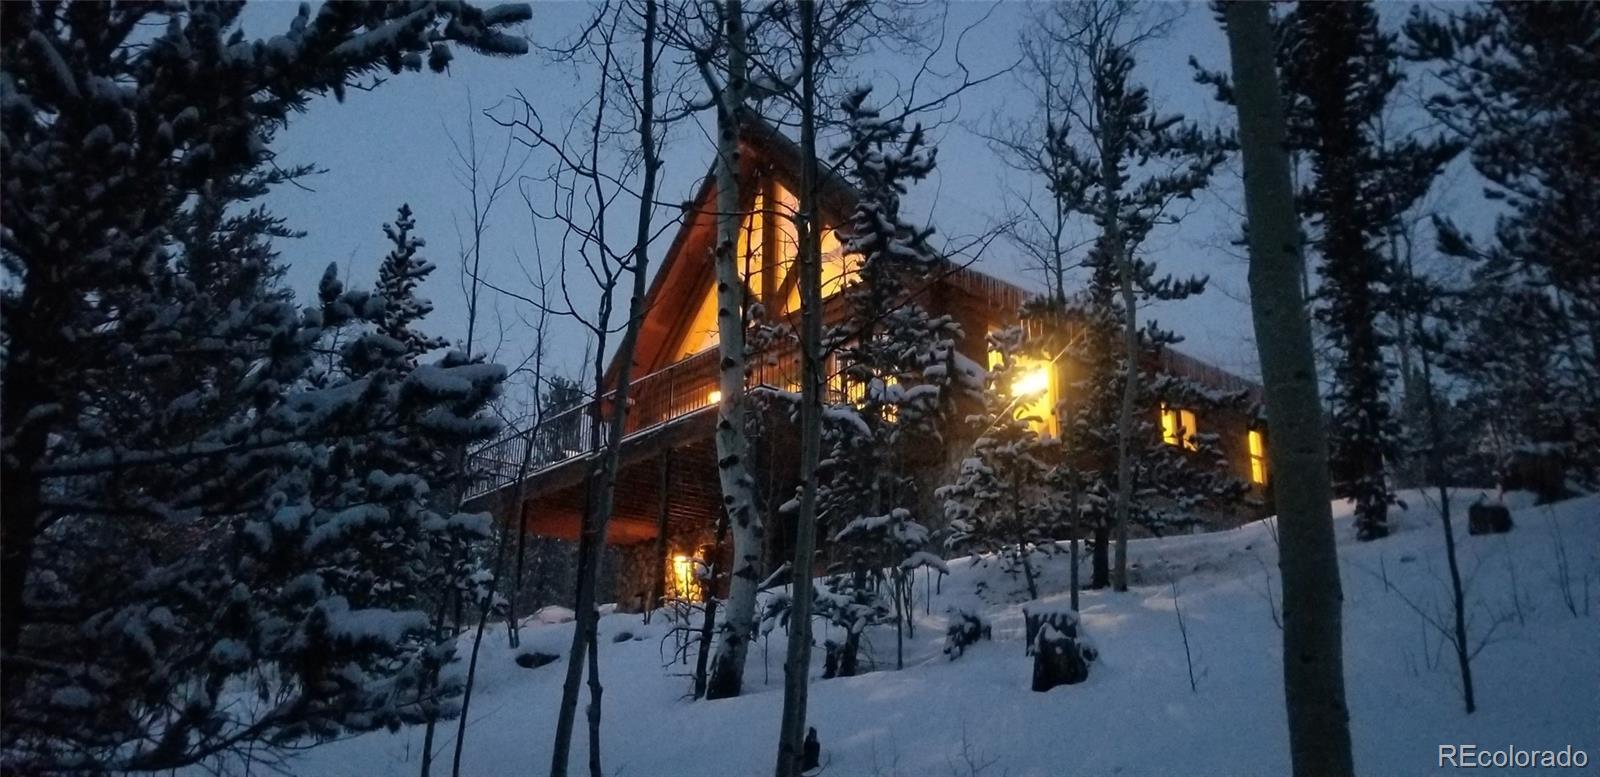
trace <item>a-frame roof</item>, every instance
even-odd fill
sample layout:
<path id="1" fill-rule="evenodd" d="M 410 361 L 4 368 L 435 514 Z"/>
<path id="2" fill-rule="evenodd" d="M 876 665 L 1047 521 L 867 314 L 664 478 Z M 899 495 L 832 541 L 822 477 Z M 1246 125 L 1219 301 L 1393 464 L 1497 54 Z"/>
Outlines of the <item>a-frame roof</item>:
<path id="1" fill-rule="evenodd" d="M 714 279 L 712 251 L 715 245 L 717 188 L 713 169 L 708 172 L 685 209 L 684 220 L 652 280 L 645 301 L 645 313 L 635 351 L 633 379 L 666 365 L 673 358 L 674 337 Z M 801 154 L 799 146 L 774 127 L 757 119 L 747 121 L 740 136 L 740 188 L 751 192 L 753 183 L 772 178 L 793 190 L 798 190 Z M 839 223 L 853 207 L 858 195 L 849 183 L 823 165 L 818 181 L 824 222 Z M 614 355 L 607 371 L 607 385 L 613 385 L 621 364 Z"/>

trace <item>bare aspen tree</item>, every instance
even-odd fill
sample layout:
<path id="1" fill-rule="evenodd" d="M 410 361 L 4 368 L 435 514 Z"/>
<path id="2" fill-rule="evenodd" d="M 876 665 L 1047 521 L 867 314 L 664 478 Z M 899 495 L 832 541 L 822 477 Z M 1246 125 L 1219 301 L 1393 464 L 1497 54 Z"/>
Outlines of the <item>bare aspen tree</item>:
<path id="1" fill-rule="evenodd" d="M 580 688 L 587 667 L 590 698 L 587 710 L 590 773 L 601 775 L 599 731 L 604 691 L 598 676 L 597 603 L 598 575 L 613 509 L 620 450 L 625 431 L 634 351 L 643 317 L 662 140 L 657 118 L 658 27 L 660 6 L 653 0 L 602 5 L 573 46 L 557 52 L 559 56 L 588 60 L 598 68 L 599 89 L 579 139 L 551 137 L 528 99 L 520 98 L 523 116 L 499 122 L 525 131 L 528 145 L 551 150 L 557 159 L 546 181 L 552 186 L 552 210 L 535 216 L 558 221 L 578 246 L 575 253 L 599 288 L 598 313 L 591 318 L 578 313 L 569 294 L 565 269 L 560 273 L 565 315 L 580 321 L 597 339 L 591 362 L 594 394 L 589 433 L 597 448 L 589 460 L 588 492 L 580 531 L 575 623 L 558 714 L 550 771 L 553 776 L 566 776 Z M 626 194 L 638 202 L 631 244 L 615 248 L 609 243 L 606 219 L 620 196 Z M 606 341 L 618 290 L 630 295 L 621 337 L 613 357 L 618 365 L 613 392 L 606 394 Z M 602 151 L 611 144 L 625 147 L 620 171 L 605 170 Z M 641 52 L 635 62 L 625 52 L 624 36 L 637 30 Z M 631 126 L 630 132 L 615 132 L 612 108 L 620 112 Z M 570 151 L 574 139 L 582 150 Z M 637 177 L 637 189 L 626 188 Z"/>
<path id="2" fill-rule="evenodd" d="M 1342 595 L 1331 509 L 1327 451 L 1309 320 L 1301 290 L 1302 263 L 1287 149 L 1284 110 L 1274 59 L 1276 49 L 1268 5 L 1232 1 L 1224 5 L 1224 23 L 1228 37 L 1244 167 L 1251 306 L 1265 392 L 1267 418 L 1273 433 L 1268 440 L 1269 465 L 1276 474 L 1274 493 L 1279 523 L 1280 567 L 1283 590 L 1283 654 L 1286 703 L 1293 773 L 1299 777 L 1351 775 L 1354 771 L 1344 686 L 1342 646 Z"/>
<path id="3" fill-rule="evenodd" d="M 460 269 L 468 310 L 463 351 L 471 355 L 476 344 L 480 299 L 484 286 L 482 274 L 483 243 L 495 205 L 520 174 L 528 155 L 513 156 L 515 144 L 507 137 L 491 176 L 487 164 L 492 161 L 493 153 L 480 153 L 475 111 L 469 98 L 467 113 L 465 145 L 445 129 L 456 157 L 455 176 L 468 196 L 470 222 L 464 233 L 457 223 Z M 495 542 L 494 582 L 480 588 L 479 600 L 473 603 L 478 619 L 469 656 L 467 674 L 458 721 L 452 764 L 452 774 L 458 776 L 481 644 L 504 564 L 508 541 L 509 525 L 502 528 Z M 426 723 L 421 768 L 422 775 L 431 773 L 432 743 L 437 720 L 431 716 Z M 542 330 L 535 348 L 542 347 Z M 456 630 L 462 626 L 459 615 Z"/>
<path id="4" fill-rule="evenodd" d="M 528 533 L 523 508 L 527 488 L 526 477 L 531 469 L 537 445 L 543 434 L 546 405 L 544 390 L 544 366 L 549 318 L 548 300 L 544 280 L 538 285 L 539 299 L 534 327 L 533 349 L 528 358 L 530 365 L 528 374 L 532 419 L 526 428 L 523 449 L 517 465 L 515 485 L 511 490 L 504 509 L 515 516 L 516 535 L 515 550 L 511 562 L 511 586 L 507 601 L 507 629 L 508 647 L 514 649 L 520 647 L 520 606 L 524 583 Z"/>
<path id="5" fill-rule="evenodd" d="M 728 0 L 720 4 L 721 41 L 726 47 L 726 70 L 719 79 L 706 61 L 700 65 L 715 104 L 717 143 L 715 168 L 717 227 L 714 255 L 717 301 L 720 400 L 717 413 L 715 444 L 723 504 L 732 541 L 733 561 L 729 576 L 728 603 L 718 642 L 706 696 L 711 699 L 738 696 L 741 690 L 745 660 L 754 632 L 754 610 L 764 523 L 756 505 L 745 423 L 745 285 L 737 245 L 743 218 L 740 186 L 740 140 L 749 76 L 745 10 L 741 0 Z"/>
<path id="6" fill-rule="evenodd" d="M 821 269 L 817 189 L 818 165 L 816 150 L 817 111 L 816 74 L 817 67 L 816 4 L 800 3 L 801 121 L 801 181 L 796 226 L 799 248 L 797 263 L 801 301 L 801 404 L 800 408 L 801 484 L 791 576 L 793 589 L 784 672 L 784 694 L 775 777 L 797 777 L 801 774 L 809 684 L 812 609 L 815 590 L 811 581 L 815 548 L 823 383 Z"/>

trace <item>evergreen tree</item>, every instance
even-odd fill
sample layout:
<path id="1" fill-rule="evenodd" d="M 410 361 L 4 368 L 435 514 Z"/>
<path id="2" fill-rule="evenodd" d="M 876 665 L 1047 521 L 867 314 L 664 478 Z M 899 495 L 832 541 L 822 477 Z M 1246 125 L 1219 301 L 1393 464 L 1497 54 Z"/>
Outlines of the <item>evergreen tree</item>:
<path id="1" fill-rule="evenodd" d="M 1336 496 L 1354 500 L 1358 538 L 1371 540 L 1388 534 L 1388 506 L 1397 502 L 1389 483 L 1389 470 L 1397 456 L 1398 425 L 1389 400 L 1394 371 L 1386 354 L 1394 339 L 1379 327 L 1382 317 L 1401 318 L 1392 295 L 1397 269 L 1379 248 L 1406 210 L 1427 191 L 1437 170 L 1459 150 L 1451 143 L 1413 139 L 1386 145 L 1381 132 L 1385 109 L 1404 77 L 1398 66 L 1397 36 L 1380 31 L 1377 13 L 1369 2 L 1300 4 L 1283 22 L 1281 59 L 1292 147 L 1309 154 L 1314 180 L 1300 195 L 1302 215 L 1318 228 L 1312 240 L 1321 260 L 1315 310 L 1334 352 L 1330 395 L 1330 459 Z"/>
<path id="2" fill-rule="evenodd" d="M 1091 529 L 1094 538 L 1091 587 L 1104 587 L 1110 583 L 1108 545 L 1120 483 L 1117 450 L 1126 371 L 1122 339 L 1124 326 L 1116 270 L 1098 249 L 1089 256 L 1091 275 L 1086 289 L 1062 306 L 1046 305 L 1024 311 L 1024 317 L 1038 318 L 1052 335 L 1035 345 L 1045 355 L 1060 355 L 1083 367 L 1077 380 L 1066 386 L 1062 428 L 1066 461 L 1081 484 L 1080 521 Z M 1202 521 L 1205 511 L 1224 511 L 1236 506 L 1248 495 L 1249 487 L 1231 474 L 1216 434 L 1200 429 L 1176 429 L 1178 440 L 1166 440 L 1160 414 L 1161 408 L 1188 409 L 1200 420 L 1224 412 L 1251 413 L 1247 395 L 1214 391 L 1185 376 L 1163 369 L 1162 350 L 1180 342 L 1182 338 L 1150 321 L 1139 331 L 1138 382 L 1134 402 L 1145 411 L 1134 416 L 1130 436 L 1129 522 L 1156 536 L 1190 529 Z M 1157 297 L 1185 282 L 1164 279 L 1146 284 Z M 1142 262 L 1141 273 L 1150 271 Z"/>
<path id="3" fill-rule="evenodd" d="M 1529 447 L 1555 452 L 1568 461 L 1568 478 L 1589 488 L 1600 488 L 1600 264 L 1593 250 L 1600 239 L 1600 115 L 1600 53 L 1593 36 L 1600 23 L 1600 8 L 1592 3 L 1497 3 L 1453 10 L 1441 20 L 1417 11 L 1405 26 L 1410 57 L 1431 63 L 1443 89 L 1429 98 L 1429 111 L 1468 145 L 1473 167 L 1489 181 L 1485 195 L 1506 205 L 1485 245 L 1446 219 L 1437 223 L 1441 251 L 1468 261 L 1473 280 L 1451 318 L 1462 329 L 1461 348 L 1443 365 L 1470 380 L 1473 406 L 1480 407 L 1481 436 L 1502 453 Z"/>
<path id="4" fill-rule="evenodd" d="M 347 83 L 382 70 L 445 69 L 452 41 L 485 53 L 518 54 L 526 45 L 499 29 L 527 18 L 528 8 L 414 3 L 304 7 L 286 33 L 269 41 L 246 41 L 237 26 L 242 4 L 65 6 L 39 2 L 0 6 L 0 76 L 6 95 L 0 106 L 1 263 L 13 279 L 0 300 L 4 344 L 0 532 L 4 534 L 0 653 L 7 771 L 167 769 L 254 746 L 420 719 L 438 699 L 419 699 L 413 682 L 433 645 L 415 582 L 445 535 L 476 534 L 480 522 L 434 505 L 427 494 L 450 484 L 426 450 L 396 447 L 393 440 L 425 439 L 433 450 L 466 444 L 487 432 L 478 412 L 499 383 L 500 369 L 453 357 L 421 366 L 367 364 L 382 299 L 325 281 L 319 304 L 299 311 L 275 281 L 272 239 L 289 234 L 280 221 L 247 201 L 305 168 L 274 170 L 268 148 L 274 132 L 318 94 L 343 95 Z"/>
<path id="5" fill-rule="evenodd" d="M 483 583 L 460 549 L 488 534 L 487 516 L 459 514 L 434 496 L 459 481 L 460 469 L 445 452 L 491 435 L 496 422 L 481 415 L 503 379 L 503 368 L 470 362 L 458 353 L 419 366 L 423 353 L 380 331 L 390 306 L 426 305 L 409 296 L 344 291 L 331 266 L 321 285 L 320 306 L 303 311 L 273 300 L 235 311 L 215 336 L 216 357 L 249 360 L 254 367 L 238 385 L 204 385 L 162 409 L 160 423 L 168 430 L 195 428 L 182 447 L 129 448 L 110 461 L 92 456 L 61 460 L 73 474 L 56 482 L 65 536 L 51 536 L 39 546 L 29 607 L 44 624 L 81 617 L 73 629 L 29 629 L 21 648 L 53 656 L 50 670 L 38 663 L 11 681 L 7 764 L 24 769 L 70 764 L 150 769 L 195 762 L 267 736 L 277 743 L 414 722 L 449 713 L 456 686 L 424 684 L 451 655 L 454 637 L 428 624 L 440 590 Z M 199 422 L 230 405 L 238 410 L 203 427 Z M 255 690 L 252 704 L 236 695 L 240 683 Z M 417 343 L 409 327 L 392 330 Z"/>
<path id="6" fill-rule="evenodd" d="M 1009 574 L 1023 576 L 1029 601 L 1039 596 L 1033 555 L 1053 552 L 1056 540 L 1067 535 L 1065 492 L 1055 487 L 1062 448 L 1056 440 L 1040 434 L 1035 427 L 1041 419 L 1030 414 L 1028 400 L 1033 394 L 1021 378 L 1022 330 L 1016 326 L 990 335 L 990 351 L 999 354 L 1000 362 L 990 368 L 984 410 L 969 417 L 976 433 L 970 456 L 963 460 L 954 482 L 939 489 L 948 522 L 947 547 L 998 554 Z"/>
<path id="7" fill-rule="evenodd" d="M 1118 472 L 1115 511 L 1116 556 L 1112 584 L 1119 590 L 1126 590 L 1126 540 L 1135 495 L 1131 492 L 1139 372 L 1135 366 L 1141 345 L 1137 317 L 1139 301 L 1182 298 L 1202 292 L 1206 279 L 1158 278 L 1151 263 L 1138 252 L 1154 226 L 1177 221 L 1169 206 L 1203 188 L 1224 157 L 1225 143 L 1178 116 L 1160 114 L 1152 104 L 1150 93 L 1133 78 L 1136 48 L 1160 32 L 1161 24 L 1146 28 L 1138 21 L 1138 8 L 1124 0 L 1097 0 L 1061 6 L 1051 33 L 1075 63 L 1078 77 L 1060 125 L 1047 127 L 1049 187 L 1059 207 L 1092 220 L 1100 232 L 1096 248 L 1116 271 L 1118 299 L 1122 315 L 1124 387 L 1117 423 Z M 1071 128 L 1082 128 L 1075 140 Z"/>
<path id="8" fill-rule="evenodd" d="M 831 155 L 858 190 L 858 201 L 842 231 L 847 253 L 861 257 L 859 275 L 843 292 L 849 315 L 824 335 L 840 366 L 834 381 L 838 396 L 823 410 L 823 458 L 819 465 L 818 514 L 831 531 L 836 553 L 827 584 L 828 593 L 817 600 L 817 612 L 848 630 L 841 664 L 853 672 L 862 629 L 892 615 L 902 633 L 908 613 L 909 574 L 920 566 L 939 563 L 936 556 L 922 552 L 929 532 L 916 518 L 926 500 L 922 476 L 930 463 L 926 452 L 942 449 L 946 422 L 960 393 L 971 390 L 972 366 L 954 350 L 962 332 L 951 317 L 930 315 L 916 300 L 916 292 L 931 281 L 940 264 L 927 242 L 932 230 L 914 227 L 902 217 L 900 199 L 910 183 L 932 172 L 935 156 L 919 125 L 908 131 L 900 120 L 886 119 L 868 105 L 869 89 L 853 91 L 842 103 L 849 133 L 846 144 Z M 879 601 L 883 581 L 895 592 L 888 606 Z"/>

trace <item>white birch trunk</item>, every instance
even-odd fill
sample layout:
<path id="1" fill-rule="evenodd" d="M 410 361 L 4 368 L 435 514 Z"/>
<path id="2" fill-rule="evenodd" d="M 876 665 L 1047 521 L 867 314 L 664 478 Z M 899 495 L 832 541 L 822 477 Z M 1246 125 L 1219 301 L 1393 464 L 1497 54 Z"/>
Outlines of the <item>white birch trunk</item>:
<path id="1" fill-rule="evenodd" d="M 717 236 L 714 259 L 717 288 L 720 367 L 719 388 L 721 395 L 715 434 L 719 478 L 733 549 L 727 606 L 706 697 L 714 699 L 739 695 L 748 647 L 754 632 L 754 613 L 763 525 L 755 504 L 745 425 L 745 282 L 736 246 L 743 219 L 739 181 L 740 157 L 739 140 L 746 89 L 746 51 L 742 1 L 728 0 L 723 5 L 725 35 L 729 53 L 727 78 L 717 102 L 718 149 L 715 174 L 717 190 Z"/>

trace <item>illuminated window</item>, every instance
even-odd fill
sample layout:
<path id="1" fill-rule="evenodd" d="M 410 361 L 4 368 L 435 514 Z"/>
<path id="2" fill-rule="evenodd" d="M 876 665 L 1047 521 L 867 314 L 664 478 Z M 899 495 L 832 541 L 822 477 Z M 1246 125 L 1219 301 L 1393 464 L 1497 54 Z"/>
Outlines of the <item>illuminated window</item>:
<path id="1" fill-rule="evenodd" d="M 758 191 L 755 196 L 750 214 L 745 220 L 739 232 L 736 249 L 737 255 L 742 260 L 742 272 L 748 288 L 758 295 L 763 287 L 761 276 L 766 227 L 770 214 L 767 209 L 765 197 Z"/>
<path id="2" fill-rule="evenodd" d="M 1195 438 L 1198 430 L 1195 414 L 1191 410 L 1170 408 L 1163 403 L 1160 410 L 1163 442 L 1169 445 L 1179 445 L 1188 450 L 1198 450 L 1198 444 Z"/>
<path id="3" fill-rule="evenodd" d="M 699 598 L 700 590 L 699 581 L 696 574 L 698 563 L 691 557 L 682 554 L 672 556 L 670 572 L 670 592 L 677 598 L 687 600 L 695 600 Z"/>
<path id="4" fill-rule="evenodd" d="M 1264 485 L 1267 481 L 1267 463 L 1263 436 L 1259 430 L 1249 430 L 1247 436 L 1251 483 Z"/>
<path id="5" fill-rule="evenodd" d="M 1015 357 L 1011 370 L 1012 377 L 1009 393 L 1014 403 L 1015 417 L 1032 418 L 1031 427 L 1036 433 L 1044 435 L 1057 435 L 1059 431 L 1055 410 L 1059 402 L 1059 389 L 1056 373 L 1050 360 Z M 1003 355 L 997 351 L 989 351 L 989 367 L 992 371 L 1003 362 Z"/>
<path id="6" fill-rule="evenodd" d="M 701 302 L 689 324 L 683 343 L 676 358 L 681 359 L 716 346 L 719 341 L 719 332 L 717 314 L 719 308 L 716 288 L 714 283 Z"/>

